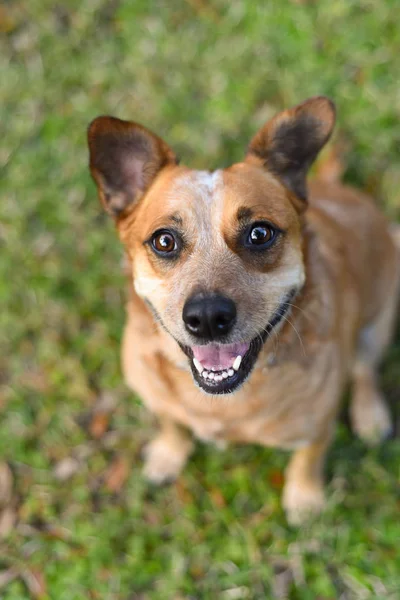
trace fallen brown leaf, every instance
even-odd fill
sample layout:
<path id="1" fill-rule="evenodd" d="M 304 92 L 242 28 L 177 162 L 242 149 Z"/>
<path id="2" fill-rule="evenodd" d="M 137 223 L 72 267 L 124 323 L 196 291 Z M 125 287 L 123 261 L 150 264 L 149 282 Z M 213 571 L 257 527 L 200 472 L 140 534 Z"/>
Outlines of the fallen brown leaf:
<path id="1" fill-rule="evenodd" d="M 0 571 L 0 590 L 5 588 L 11 582 L 18 577 L 18 572 L 15 568 L 10 568 L 4 571 Z"/>
<path id="2" fill-rule="evenodd" d="M 11 507 L 7 507 L 0 511 L 0 539 L 4 538 L 10 534 L 16 522 L 17 518 L 16 511 Z"/>
<path id="3" fill-rule="evenodd" d="M 217 488 L 214 488 L 210 490 L 209 494 L 213 503 L 219 508 L 222 508 L 226 506 L 226 501 L 221 491 Z"/>
<path id="4" fill-rule="evenodd" d="M 186 0 L 191 7 L 199 14 L 210 18 L 214 23 L 218 23 L 220 21 L 220 17 L 215 9 L 212 5 L 212 2 L 207 2 L 204 0 Z"/>
<path id="5" fill-rule="evenodd" d="M 8 33 L 12 32 L 15 28 L 16 26 L 16 22 L 10 12 L 7 11 L 5 6 L 0 6 L 0 31 L 3 33 Z"/>
<path id="6" fill-rule="evenodd" d="M 12 497 L 13 477 L 11 470 L 6 462 L 2 462 L 0 465 L 0 507 L 7 506 L 10 502 Z"/>
<path id="7" fill-rule="evenodd" d="M 89 426 L 89 432 L 96 440 L 102 437 L 108 429 L 111 416 L 111 413 L 115 410 L 116 404 L 116 399 L 110 392 L 103 392 L 96 400 Z"/>
<path id="8" fill-rule="evenodd" d="M 294 580 L 292 571 L 289 565 L 284 563 L 280 564 L 274 564 L 274 571 L 272 584 L 273 592 L 273 597 L 277 600 L 286 600 L 289 598 L 290 590 L 292 584 Z"/>
<path id="9" fill-rule="evenodd" d="M 147 523 L 152 526 L 156 526 L 160 524 L 160 514 L 158 510 L 154 510 L 154 508 L 148 504 L 146 505 L 145 503 L 144 507 L 143 516 L 143 520 Z"/>
<path id="10" fill-rule="evenodd" d="M 43 573 L 37 570 L 28 570 L 28 569 L 21 572 L 21 576 L 24 582 L 30 593 L 35 600 L 41 600 L 46 598 L 47 593 L 47 588 L 45 579 Z"/>
<path id="11" fill-rule="evenodd" d="M 179 499 L 183 504 L 188 504 L 193 502 L 193 497 L 191 493 L 185 484 L 182 478 L 176 481 L 174 485 Z"/>
<path id="12" fill-rule="evenodd" d="M 123 457 L 116 457 L 108 469 L 105 479 L 105 483 L 106 487 L 110 492 L 117 493 L 121 490 L 129 475 L 130 468 L 127 460 Z"/>
<path id="13" fill-rule="evenodd" d="M 90 423 L 89 428 L 90 433 L 93 438 L 98 439 L 102 437 L 107 430 L 109 425 L 110 415 L 107 413 L 98 411 L 94 414 Z"/>
<path id="14" fill-rule="evenodd" d="M 282 489 L 284 484 L 284 475 L 282 471 L 278 470 L 274 470 L 270 473 L 269 477 L 269 481 L 272 487 L 278 489 Z"/>
<path id="15" fill-rule="evenodd" d="M 39 370 L 29 370 L 24 373 L 21 377 L 21 384 L 36 391 L 44 393 L 48 391 L 50 386 L 47 374 L 43 371 Z"/>
<path id="16" fill-rule="evenodd" d="M 70 457 L 66 457 L 57 463 L 54 469 L 54 475 L 57 479 L 61 481 L 65 481 L 74 475 L 79 469 L 79 462 L 76 458 Z"/>

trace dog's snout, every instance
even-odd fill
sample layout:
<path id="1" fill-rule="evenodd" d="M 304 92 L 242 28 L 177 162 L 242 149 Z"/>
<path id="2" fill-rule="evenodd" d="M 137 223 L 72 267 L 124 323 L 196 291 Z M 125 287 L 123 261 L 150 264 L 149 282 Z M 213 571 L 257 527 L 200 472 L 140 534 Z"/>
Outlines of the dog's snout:
<path id="1" fill-rule="evenodd" d="M 184 306 L 182 315 L 187 331 L 196 337 L 201 338 L 205 341 L 214 340 L 227 335 L 232 328 L 236 318 L 236 305 L 232 300 L 221 295 L 213 295 L 207 296 L 203 294 L 197 294 L 187 300 Z"/>

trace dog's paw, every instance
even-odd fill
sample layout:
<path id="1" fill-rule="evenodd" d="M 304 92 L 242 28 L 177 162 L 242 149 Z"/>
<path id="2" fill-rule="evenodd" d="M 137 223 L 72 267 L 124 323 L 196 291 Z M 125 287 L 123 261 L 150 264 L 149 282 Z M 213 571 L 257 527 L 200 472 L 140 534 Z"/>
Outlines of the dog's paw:
<path id="1" fill-rule="evenodd" d="M 298 526 L 316 516 L 323 511 L 326 503 L 323 487 L 317 484 L 305 486 L 297 483 L 288 481 L 283 489 L 283 504 L 289 524 Z"/>
<path id="2" fill-rule="evenodd" d="M 143 449 L 144 463 L 143 473 L 147 480 L 154 484 L 159 485 L 173 481 L 178 477 L 182 470 L 192 449 L 192 445 L 190 441 L 182 441 L 181 445 L 172 444 L 166 439 L 162 437 L 157 437 Z"/>
<path id="3" fill-rule="evenodd" d="M 355 397 L 352 402 L 350 409 L 350 414 L 353 431 L 362 439 L 370 445 L 375 445 L 391 436 L 392 430 L 392 425 L 390 413 L 383 396 L 376 389 L 366 390 L 364 388 L 364 397 L 360 398 Z"/>

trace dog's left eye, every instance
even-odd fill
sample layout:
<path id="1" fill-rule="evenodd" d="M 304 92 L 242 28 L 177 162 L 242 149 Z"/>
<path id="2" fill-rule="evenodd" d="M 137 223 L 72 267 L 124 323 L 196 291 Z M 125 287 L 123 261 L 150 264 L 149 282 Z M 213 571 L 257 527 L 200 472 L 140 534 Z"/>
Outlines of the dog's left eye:
<path id="1" fill-rule="evenodd" d="M 151 241 L 153 247 L 157 253 L 162 254 L 169 254 L 177 250 L 178 247 L 177 242 L 173 234 L 169 231 L 159 231 L 153 234 Z"/>
<path id="2" fill-rule="evenodd" d="M 277 234 L 275 229 L 267 223 L 254 223 L 251 227 L 248 233 L 246 241 L 246 245 L 251 246 L 255 246 L 259 248 L 267 248 L 272 245 L 275 240 Z"/>

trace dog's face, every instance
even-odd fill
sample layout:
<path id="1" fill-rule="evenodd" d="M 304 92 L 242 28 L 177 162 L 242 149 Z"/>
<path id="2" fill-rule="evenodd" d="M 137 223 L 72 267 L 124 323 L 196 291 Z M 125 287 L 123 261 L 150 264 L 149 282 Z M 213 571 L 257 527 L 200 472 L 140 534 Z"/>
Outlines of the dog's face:
<path id="1" fill-rule="evenodd" d="M 230 393 L 236 390 L 250 374 L 265 340 L 284 320 L 295 294 L 301 289 L 305 278 L 302 245 L 302 214 L 306 205 L 305 173 L 330 134 L 334 123 L 334 109 L 326 98 L 314 98 L 274 118 L 252 140 L 246 160 L 227 169 L 210 172 L 192 170 L 178 165 L 173 153 L 164 142 L 140 126 L 107 117 L 98 117 L 89 128 L 92 173 L 98 185 L 100 197 L 107 210 L 115 216 L 121 237 L 130 257 L 135 290 L 151 308 L 155 316 L 186 353 L 196 382 L 206 392 L 212 394 Z"/>
<path id="2" fill-rule="evenodd" d="M 272 322 L 284 317 L 292 295 L 303 285 L 304 273 L 299 218 L 282 185 L 270 175 L 251 165 L 243 163 L 224 171 L 202 172 L 176 167 L 164 172 L 149 192 L 124 232 L 124 240 L 131 258 L 135 291 L 150 305 L 157 317 L 188 355 L 196 381 L 205 390 L 215 394 L 235 390 L 249 374 Z"/>

